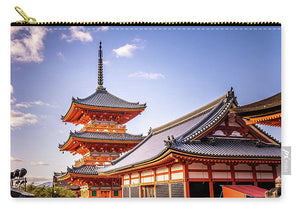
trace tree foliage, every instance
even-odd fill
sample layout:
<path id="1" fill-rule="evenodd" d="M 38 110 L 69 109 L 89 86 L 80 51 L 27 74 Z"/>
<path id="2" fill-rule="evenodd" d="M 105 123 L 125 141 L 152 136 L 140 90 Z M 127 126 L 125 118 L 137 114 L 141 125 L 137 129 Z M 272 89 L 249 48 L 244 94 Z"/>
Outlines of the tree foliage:
<path id="1" fill-rule="evenodd" d="M 60 187 L 54 187 L 54 191 L 52 187 L 44 187 L 46 186 L 41 187 L 33 186 L 35 185 L 31 184 L 26 187 L 26 192 L 28 192 L 35 195 L 35 197 L 45 198 L 58 197 L 62 197 L 69 198 L 76 197 L 76 195 L 73 191 Z"/>

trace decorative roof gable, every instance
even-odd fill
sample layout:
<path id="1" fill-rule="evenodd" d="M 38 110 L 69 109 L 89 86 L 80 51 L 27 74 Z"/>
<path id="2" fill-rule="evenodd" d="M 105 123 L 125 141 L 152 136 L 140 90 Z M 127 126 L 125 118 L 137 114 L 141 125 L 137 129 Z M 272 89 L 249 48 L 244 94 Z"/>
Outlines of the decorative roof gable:
<path id="1" fill-rule="evenodd" d="M 208 138 L 206 136 L 222 123 L 229 114 L 229 110 L 232 106 L 237 107 L 236 98 L 232 89 L 220 98 L 207 105 L 180 118 L 158 128 L 151 130 L 148 136 L 134 148 L 120 158 L 113 161 L 111 166 L 108 166 L 100 170 L 100 172 L 110 172 L 125 169 L 152 161 L 168 151 L 178 151 L 185 152 L 189 154 L 204 155 L 208 157 L 214 156 L 223 157 L 234 157 L 257 158 L 265 157 L 272 158 L 276 158 L 280 157 L 280 143 L 276 141 L 266 134 L 261 132 L 256 126 L 251 125 L 253 136 L 252 138 L 236 138 L 232 137 Z M 214 145 L 204 141 L 204 139 L 215 139 Z"/>

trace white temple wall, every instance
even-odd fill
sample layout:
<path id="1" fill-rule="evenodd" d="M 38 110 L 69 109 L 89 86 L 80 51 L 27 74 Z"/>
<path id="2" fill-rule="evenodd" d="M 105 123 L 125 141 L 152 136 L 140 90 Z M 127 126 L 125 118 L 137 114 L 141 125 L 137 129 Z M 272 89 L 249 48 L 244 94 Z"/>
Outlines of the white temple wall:
<path id="1" fill-rule="evenodd" d="M 231 179 L 231 173 L 230 171 L 228 172 L 212 172 L 212 178 L 215 179 Z"/>
<path id="2" fill-rule="evenodd" d="M 218 163 L 211 166 L 212 171 L 213 170 L 230 170 L 230 166 L 224 163 Z"/>
<path id="3" fill-rule="evenodd" d="M 198 179 L 208 179 L 208 172 L 190 172 L 188 173 L 189 177 L 189 178 Z"/>
<path id="4" fill-rule="evenodd" d="M 193 163 L 188 165 L 188 169 L 193 169 L 191 170 L 196 169 L 207 170 L 207 166 L 201 163 Z"/>
<path id="5" fill-rule="evenodd" d="M 238 179 L 253 179 L 253 175 L 252 171 L 250 172 L 235 172 L 235 178 Z"/>

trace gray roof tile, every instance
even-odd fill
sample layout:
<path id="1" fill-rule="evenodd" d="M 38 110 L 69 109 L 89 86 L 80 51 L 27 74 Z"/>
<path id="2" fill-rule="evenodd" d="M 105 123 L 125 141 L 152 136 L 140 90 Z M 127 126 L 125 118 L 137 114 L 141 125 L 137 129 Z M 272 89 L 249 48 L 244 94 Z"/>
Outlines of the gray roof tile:
<path id="1" fill-rule="evenodd" d="M 140 141 L 144 139 L 145 138 L 141 135 L 134 135 L 126 133 L 107 133 L 93 132 L 89 132 L 83 131 L 85 132 L 71 132 L 69 136 L 74 137 L 86 139 L 90 139 L 107 140 L 113 140 L 130 141 Z"/>
<path id="2" fill-rule="evenodd" d="M 74 166 L 71 168 L 68 167 L 67 170 L 69 173 L 79 174 L 90 175 L 97 175 L 98 173 L 98 171 L 97 171 L 99 167 L 95 165 L 81 165 L 83 166 L 75 167 Z"/>
<path id="3" fill-rule="evenodd" d="M 219 138 L 215 138 L 213 144 L 210 143 L 209 140 L 205 142 L 198 141 L 194 141 L 191 143 L 180 143 L 177 145 L 172 146 L 173 149 L 184 152 L 200 155 L 214 156 L 225 157 L 245 157 L 249 158 L 254 157 L 266 157 L 281 158 L 281 150 L 279 146 L 269 145 L 262 143 L 261 146 L 257 146 L 257 140 L 238 139 L 230 138 L 232 139 Z"/>
<path id="4" fill-rule="evenodd" d="M 73 102 L 81 104 L 91 106 L 103 107 L 116 108 L 135 109 L 145 108 L 147 104 L 143 104 L 128 102 L 115 96 L 111 94 L 104 88 L 100 88 L 96 90 L 96 92 L 91 95 L 87 97 L 82 99 L 78 98 L 77 99 L 73 98 Z"/>
<path id="5" fill-rule="evenodd" d="M 195 111 L 195 116 L 189 114 L 188 118 L 185 116 L 169 123 L 156 130 L 149 135 L 140 143 L 126 154 L 112 162 L 112 165 L 100 169 L 100 172 L 107 172 L 131 167 L 137 164 L 149 161 L 159 156 L 168 149 L 164 141 L 173 135 L 178 143 L 171 143 L 170 146 L 175 150 L 196 154 L 201 154 L 209 156 L 223 156 L 225 157 L 230 156 L 253 157 L 280 157 L 281 153 L 279 146 L 275 147 L 266 146 L 258 147 L 255 146 L 255 141 L 236 139 L 217 139 L 214 146 L 206 142 L 194 142 L 190 143 L 190 140 L 202 134 L 207 129 L 215 124 L 222 119 L 222 116 L 226 114 L 230 106 L 234 101 L 236 103 L 233 91 L 231 91 L 216 102 L 214 100 L 213 105 L 208 105 L 207 109 L 200 108 L 202 112 Z"/>
<path id="6" fill-rule="evenodd" d="M 135 164 L 145 162 L 152 159 L 156 157 L 167 149 L 164 140 L 167 140 L 168 136 L 174 136 L 174 138 L 179 138 L 193 127 L 200 123 L 207 118 L 212 111 L 220 106 L 219 104 L 224 101 L 220 101 L 211 111 L 200 114 L 196 117 L 172 127 L 156 134 L 151 134 L 146 137 L 143 141 L 134 148 L 127 153 L 122 157 L 112 162 L 115 165 L 108 166 L 100 170 L 103 171 L 108 171 L 129 166 Z"/>

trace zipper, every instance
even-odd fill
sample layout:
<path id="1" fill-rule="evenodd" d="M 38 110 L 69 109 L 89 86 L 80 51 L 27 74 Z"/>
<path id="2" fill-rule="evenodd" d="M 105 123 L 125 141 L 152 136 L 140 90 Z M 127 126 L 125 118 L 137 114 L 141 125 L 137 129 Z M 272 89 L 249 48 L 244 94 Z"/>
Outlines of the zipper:
<path id="1" fill-rule="evenodd" d="M 107 22 L 103 21 L 91 22 L 66 22 L 62 21 L 56 22 L 58 21 L 50 22 L 37 22 L 35 18 L 29 17 L 27 15 L 20 7 L 16 6 L 15 10 L 25 19 L 11 23 L 11 26 L 22 26 L 26 25 L 35 26 L 281 26 L 281 22 L 230 22 L 232 21 L 226 22 L 188 22 L 184 21 L 180 22 Z"/>

